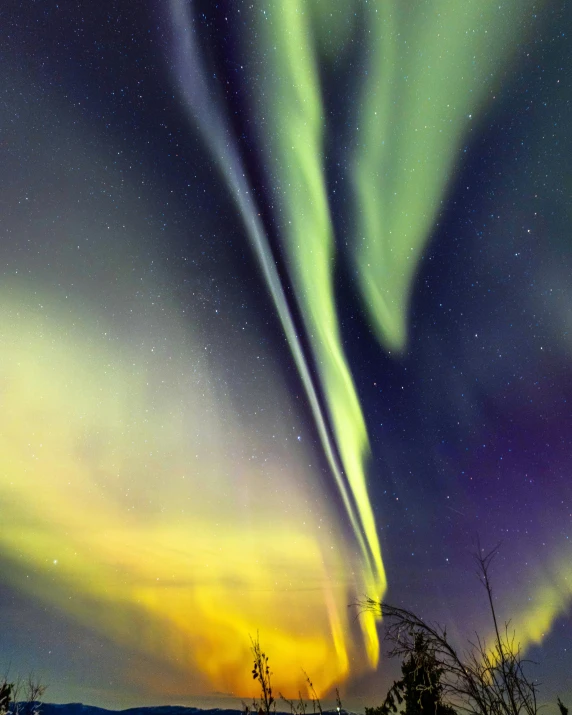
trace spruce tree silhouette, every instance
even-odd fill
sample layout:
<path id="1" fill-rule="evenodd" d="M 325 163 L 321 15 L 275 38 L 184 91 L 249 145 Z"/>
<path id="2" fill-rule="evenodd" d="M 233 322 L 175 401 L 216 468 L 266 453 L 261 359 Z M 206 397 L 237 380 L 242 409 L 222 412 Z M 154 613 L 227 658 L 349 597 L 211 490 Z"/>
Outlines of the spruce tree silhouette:
<path id="1" fill-rule="evenodd" d="M 414 646 L 409 656 L 403 661 L 401 668 L 403 677 L 394 683 L 390 689 L 383 704 L 375 708 L 365 708 L 366 715 L 390 715 L 401 711 L 405 715 L 455 715 L 455 710 L 450 706 L 442 702 L 442 689 L 441 678 L 443 670 L 422 633 L 415 633 Z M 400 710 L 401 704 L 405 707 Z"/>

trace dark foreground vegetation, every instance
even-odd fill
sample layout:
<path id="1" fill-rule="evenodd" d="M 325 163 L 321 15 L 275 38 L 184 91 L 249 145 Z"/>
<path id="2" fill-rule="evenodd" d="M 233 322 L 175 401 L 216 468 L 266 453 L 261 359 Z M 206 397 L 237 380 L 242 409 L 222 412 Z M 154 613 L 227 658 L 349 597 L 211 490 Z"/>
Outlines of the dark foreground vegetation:
<path id="1" fill-rule="evenodd" d="M 6 676 L 0 679 L 0 715 L 6 715 L 9 713 L 13 715 L 39 715 L 39 711 L 41 707 L 41 699 L 46 689 L 47 688 L 31 676 L 25 681 L 19 678 L 12 682 Z"/>
<path id="2" fill-rule="evenodd" d="M 490 614 L 493 637 L 492 643 L 488 643 L 478 635 L 462 651 L 453 646 L 448 639 L 446 629 L 436 624 L 428 623 L 410 611 L 368 599 L 360 604 L 363 609 L 376 612 L 384 617 L 386 624 L 386 639 L 391 645 L 390 656 L 402 658 L 402 679 L 394 683 L 381 707 L 366 709 L 366 715 L 387 715 L 398 712 L 398 705 L 403 704 L 406 715 L 431 712 L 437 715 L 452 715 L 456 712 L 472 715 L 536 715 L 538 710 L 537 697 L 537 686 L 526 671 L 532 664 L 522 658 L 520 647 L 508 623 L 501 628 L 495 610 L 489 569 L 498 550 L 484 553 L 480 548 L 475 556 L 477 574 L 485 590 Z"/>
<path id="3" fill-rule="evenodd" d="M 400 658 L 402 677 L 391 686 L 383 702 L 378 707 L 365 707 L 365 715 L 539 715 L 537 698 L 538 686 L 528 672 L 534 664 L 522 658 L 520 646 L 508 622 L 500 627 L 495 609 L 489 569 L 498 549 L 485 553 L 479 548 L 475 556 L 476 570 L 487 597 L 493 635 L 492 642 L 488 643 L 478 634 L 461 650 L 451 643 L 443 626 L 424 620 L 411 611 L 369 598 L 354 604 L 359 614 L 367 610 L 383 617 L 385 640 L 390 644 L 389 657 Z M 262 649 L 258 637 L 252 640 L 251 650 L 253 659 L 252 676 L 259 686 L 259 696 L 249 705 L 243 701 L 242 715 L 269 715 L 277 712 L 277 702 L 292 715 L 324 714 L 320 700 L 309 676 L 304 672 L 309 700 L 305 700 L 301 693 L 293 701 L 273 691 L 269 658 Z M 0 679 L 0 715 L 51 715 L 42 711 L 41 699 L 46 688 L 32 677 L 12 682 L 6 677 Z M 133 713 L 141 711 L 202 712 L 195 708 L 166 707 L 133 709 Z M 336 688 L 336 713 L 345 713 L 339 693 Z M 558 697 L 559 715 L 568 715 L 568 709 Z M 71 707 L 47 705 L 46 710 Z M 98 708 L 87 708 L 96 711 L 107 712 Z"/>
<path id="4" fill-rule="evenodd" d="M 364 715 L 538 715 L 538 686 L 528 672 L 534 664 L 524 659 L 515 634 L 510 628 L 510 623 L 499 624 L 494 604 L 490 573 L 491 564 L 498 549 L 485 553 L 479 546 L 475 556 L 476 571 L 487 598 L 493 635 L 491 643 L 477 634 L 461 651 L 448 638 L 446 628 L 424 620 L 411 611 L 369 598 L 355 604 L 359 612 L 370 611 L 383 618 L 385 629 L 385 640 L 390 644 L 389 657 L 400 658 L 402 677 L 391 686 L 382 704 L 376 707 L 366 707 Z M 261 690 L 260 699 L 253 702 L 253 710 L 261 715 L 268 715 L 277 708 L 272 694 L 270 669 L 267 658 L 256 639 L 251 647 L 254 658 L 253 677 L 259 682 Z M 280 696 L 281 700 L 290 707 L 291 715 L 305 715 L 308 707 L 300 694 L 299 700 L 294 702 Z M 310 679 L 304 673 L 309 687 L 312 712 L 323 712 Z M 558 697 L 557 704 L 561 715 L 568 715 L 568 709 Z M 337 709 L 341 710 L 340 696 L 336 689 Z M 252 710 L 244 705 L 245 715 Z"/>

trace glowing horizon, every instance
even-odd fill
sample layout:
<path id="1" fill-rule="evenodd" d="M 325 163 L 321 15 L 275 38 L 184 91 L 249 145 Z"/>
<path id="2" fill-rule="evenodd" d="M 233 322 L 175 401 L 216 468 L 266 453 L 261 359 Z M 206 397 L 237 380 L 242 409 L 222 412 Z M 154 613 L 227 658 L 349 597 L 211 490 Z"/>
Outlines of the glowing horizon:
<path id="1" fill-rule="evenodd" d="M 3 552 L 18 553 L 22 571 L 6 575 L 31 594 L 50 581 L 45 597 L 82 622 L 131 647 L 159 655 L 178 670 L 198 669 L 212 686 L 248 696 L 250 637 L 257 634 L 274 659 L 276 687 L 294 696 L 303 685 L 302 667 L 311 670 L 321 693 L 348 676 L 349 657 L 347 604 L 356 587 L 350 572 L 351 555 L 337 536 L 331 514 L 309 503 L 310 476 L 297 458 L 289 457 L 299 478 L 307 472 L 297 491 L 291 489 L 284 458 L 274 464 L 232 459 L 233 453 L 262 448 L 235 423 L 223 446 L 222 435 L 235 420 L 232 407 L 214 388 L 205 393 L 209 369 L 197 350 L 186 348 L 180 357 L 158 371 L 123 344 L 108 346 L 92 338 L 87 315 L 61 321 L 61 307 L 44 295 L 41 309 L 3 295 L 2 343 L 11 347 L 2 357 L 5 408 L 1 418 L 2 490 L 7 511 L 0 541 Z M 168 335 L 149 337 L 171 356 L 181 350 L 182 335 L 171 329 Z M 191 380 L 183 374 L 181 361 L 191 360 L 196 374 Z M 274 438 L 280 443 L 288 437 L 273 417 Z M 283 406 L 289 401 L 276 385 L 276 400 Z M 291 513 L 296 513 L 297 528 L 293 530 Z"/>

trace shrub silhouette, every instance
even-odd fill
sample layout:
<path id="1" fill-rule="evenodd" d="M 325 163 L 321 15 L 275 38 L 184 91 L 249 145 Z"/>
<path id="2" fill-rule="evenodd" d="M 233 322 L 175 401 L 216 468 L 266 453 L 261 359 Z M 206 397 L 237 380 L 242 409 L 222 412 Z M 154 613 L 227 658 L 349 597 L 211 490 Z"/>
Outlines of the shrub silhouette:
<path id="1" fill-rule="evenodd" d="M 253 667 L 251 672 L 254 680 L 258 681 L 261 690 L 259 699 L 253 698 L 252 707 L 242 702 L 244 715 L 256 714 L 261 715 L 268 715 L 276 712 L 276 701 L 273 695 L 271 680 L 273 674 L 270 669 L 268 655 L 261 649 L 258 633 L 256 639 L 251 638 L 251 651 L 253 658 Z M 300 692 L 298 701 L 288 699 L 280 693 L 279 698 L 289 706 L 292 715 L 306 715 L 308 707 Z M 306 672 L 302 670 L 308 687 L 314 713 L 323 714 L 321 703 L 313 684 Z M 336 700 L 338 713 L 341 713 L 342 705 L 338 691 L 336 688 Z"/>
<path id="2" fill-rule="evenodd" d="M 47 688 L 40 683 L 31 674 L 25 682 L 18 677 L 15 682 L 9 682 L 7 675 L 0 682 L 0 715 L 39 715 L 41 708 L 40 699 Z"/>
<path id="3" fill-rule="evenodd" d="M 269 715 L 270 712 L 276 712 L 276 702 L 272 692 L 271 679 L 272 673 L 270 669 L 268 656 L 262 651 L 259 640 L 258 633 L 256 639 L 251 638 L 251 650 L 253 658 L 253 666 L 252 673 L 253 679 L 258 681 L 261 689 L 260 699 L 253 698 L 251 709 L 243 700 L 243 712 L 247 715 L 252 712 L 262 715 Z"/>

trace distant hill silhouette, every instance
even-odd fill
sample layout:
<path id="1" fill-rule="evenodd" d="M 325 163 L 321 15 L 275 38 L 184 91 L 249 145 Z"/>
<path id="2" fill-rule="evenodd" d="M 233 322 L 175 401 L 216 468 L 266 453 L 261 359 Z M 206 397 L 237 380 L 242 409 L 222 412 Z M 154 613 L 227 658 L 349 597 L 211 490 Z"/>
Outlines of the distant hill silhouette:
<path id="1" fill-rule="evenodd" d="M 113 710 L 79 703 L 59 704 L 41 703 L 41 715 L 113 715 L 117 714 L 126 715 L 240 715 L 241 710 L 215 708 L 211 709 L 204 709 L 192 707 L 178 706 L 160 706 L 138 707 L 119 710 Z"/>
<path id="2" fill-rule="evenodd" d="M 113 710 L 79 703 L 59 704 L 41 703 L 40 715 L 242 715 L 242 711 L 237 709 L 224 709 L 216 708 L 208 709 L 180 706 L 156 706 L 131 708 L 120 710 Z M 277 710 L 276 715 L 291 715 L 284 710 Z M 338 715 L 337 710 L 324 710 L 324 715 L 331 713 Z M 340 715 L 354 715 L 342 709 Z M 311 714 L 311 705 L 307 711 Z"/>

